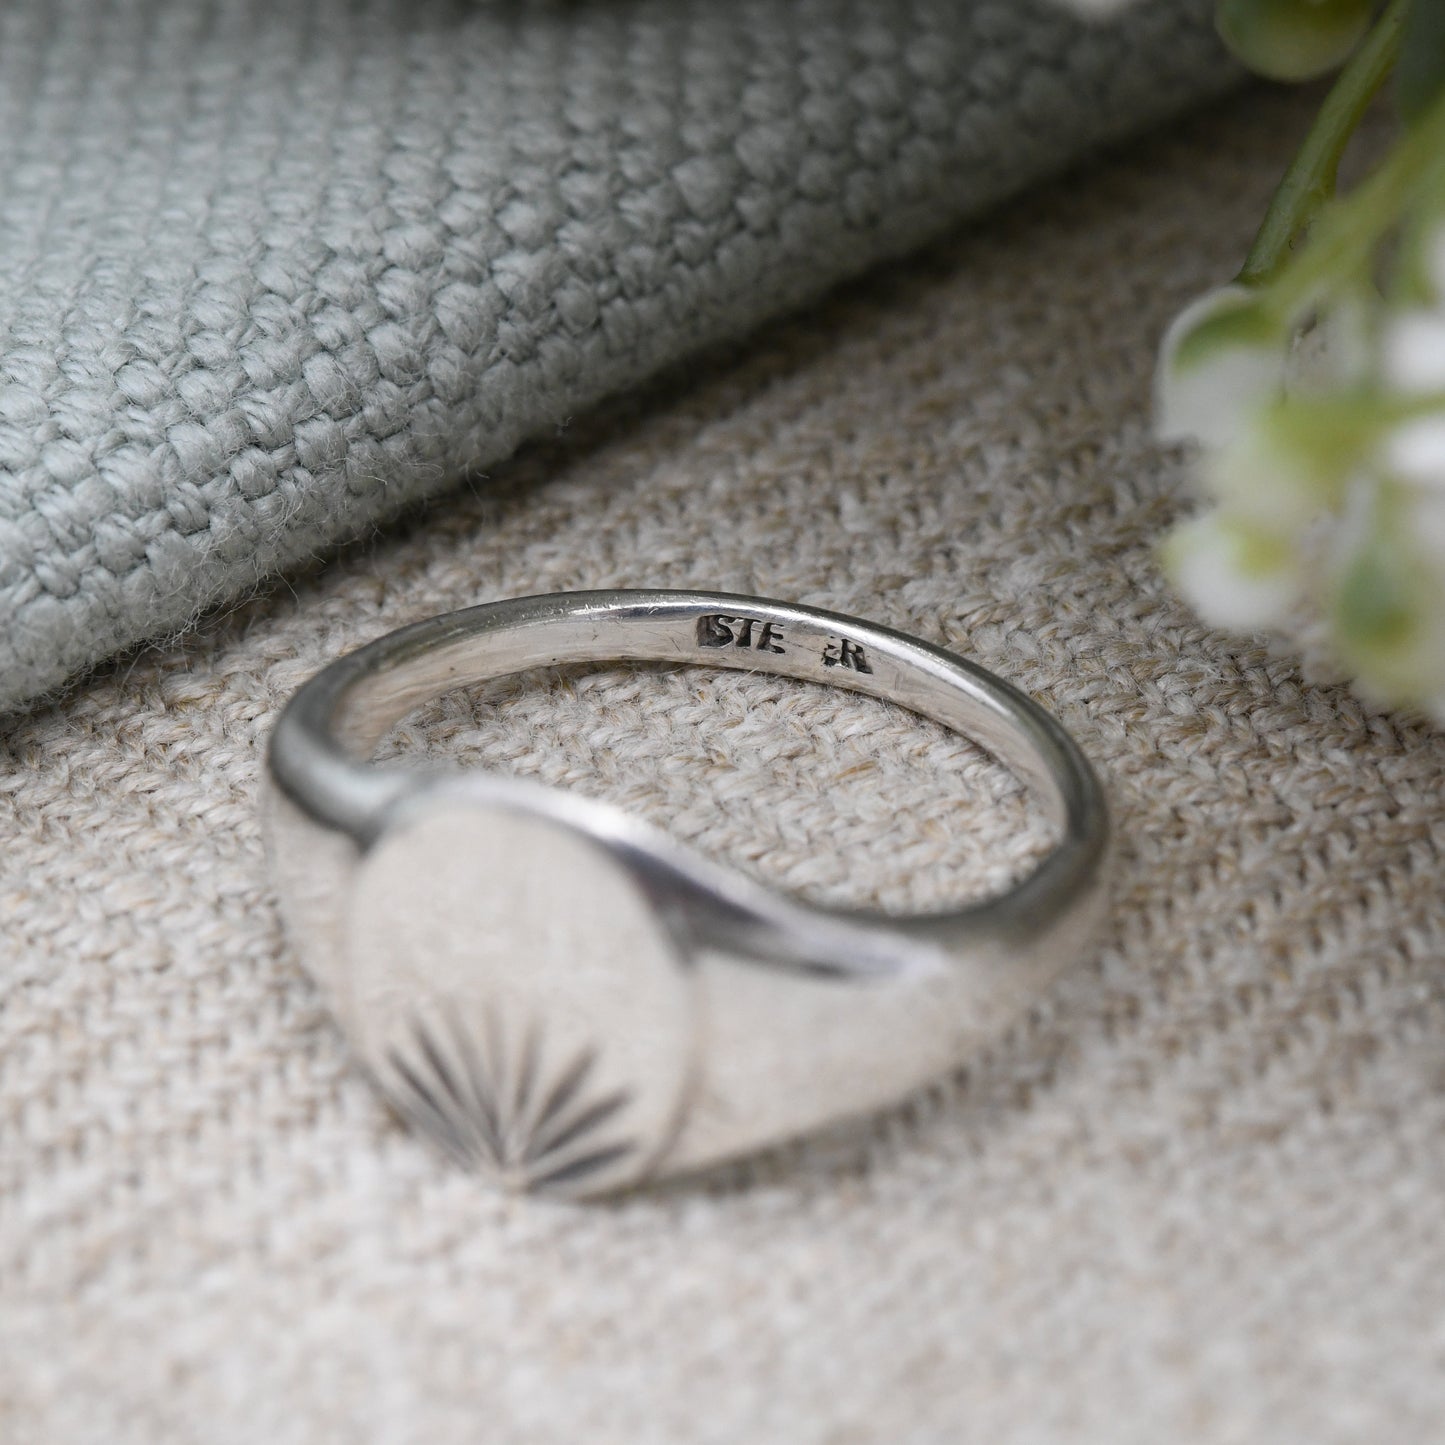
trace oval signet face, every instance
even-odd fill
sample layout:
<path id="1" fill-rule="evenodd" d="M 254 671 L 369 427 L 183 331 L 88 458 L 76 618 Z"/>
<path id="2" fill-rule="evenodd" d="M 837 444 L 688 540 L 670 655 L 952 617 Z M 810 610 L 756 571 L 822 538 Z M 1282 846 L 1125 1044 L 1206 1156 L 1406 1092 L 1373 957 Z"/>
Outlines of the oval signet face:
<path id="1" fill-rule="evenodd" d="M 493 1173 L 510 1186 L 586 1196 L 641 1182 L 675 1136 L 697 1060 L 696 989 L 677 948 L 630 875 L 600 847 L 565 826 L 523 813 L 462 801 L 442 803 L 396 826 L 372 847 L 357 870 L 348 918 L 349 1029 L 366 1065 L 398 1113 L 437 1140 L 460 1162 Z"/>

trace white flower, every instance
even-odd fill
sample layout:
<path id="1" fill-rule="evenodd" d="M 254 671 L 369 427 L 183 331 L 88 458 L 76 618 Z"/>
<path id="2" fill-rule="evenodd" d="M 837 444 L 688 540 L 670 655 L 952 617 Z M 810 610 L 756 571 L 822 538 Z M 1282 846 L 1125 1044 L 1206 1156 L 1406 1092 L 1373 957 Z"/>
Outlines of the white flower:
<path id="1" fill-rule="evenodd" d="M 1415 417 L 1397 426 L 1386 438 L 1382 448 L 1382 467 L 1400 487 L 1401 503 L 1406 515 L 1403 529 L 1417 551 L 1445 581 L 1445 410 Z"/>
<path id="2" fill-rule="evenodd" d="M 1363 382 L 1371 375 L 1375 360 L 1369 305 L 1366 299 L 1356 291 L 1339 298 L 1328 308 L 1316 314 L 1311 323 L 1295 337 L 1289 356 L 1286 380 L 1287 389 L 1293 394 L 1318 393 Z"/>
<path id="3" fill-rule="evenodd" d="M 1215 509 L 1175 529 L 1165 545 L 1164 562 L 1176 585 L 1205 621 L 1218 628 L 1254 633 L 1283 625 L 1297 605 L 1301 588 L 1296 560 L 1290 550 L 1275 539 Z"/>
<path id="4" fill-rule="evenodd" d="M 1386 470 L 1400 480 L 1445 492 L 1445 410 L 1422 415 L 1401 423 L 1386 437 L 1383 448 L 1383 459 Z"/>
<path id="5" fill-rule="evenodd" d="M 1428 394 L 1445 391 L 1445 313 L 1421 308 L 1404 312 L 1390 321 L 1382 337 L 1382 367 L 1386 384 L 1406 394 Z"/>
<path id="6" fill-rule="evenodd" d="M 1286 342 L 1257 308 L 1253 291 L 1234 283 L 1198 297 L 1175 320 L 1165 334 L 1155 380 L 1155 431 L 1163 441 L 1197 440 L 1207 446 L 1222 445 L 1239 432 L 1245 419 L 1277 396 L 1283 384 L 1287 359 Z"/>
<path id="7" fill-rule="evenodd" d="M 1445 558 L 1437 548 L 1445 524 L 1438 505 L 1441 496 L 1371 477 L 1356 478 L 1337 524 L 1327 568 L 1330 574 L 1330 611 L 1334 646 L 1366 694 L 1382 702 L 1413 702 L 1433 709 L 1437 700 L 1445 697 Z"/>
<path id="8" fill-rule="evenodd" d="M 1329 480 L 1317 477 L 1310 469 L 1309 460 L 1282 434 L 1277 410 L 1262 410 L 1249 417 L 1247 423 L 1225 443 L 1203 454 L 1198 464 L 1198 481 L 1203 492 L 1241 522 L 1275 535 L 1290 536 L 1307 527 L 1326 510 L 1325 490 Z"/>

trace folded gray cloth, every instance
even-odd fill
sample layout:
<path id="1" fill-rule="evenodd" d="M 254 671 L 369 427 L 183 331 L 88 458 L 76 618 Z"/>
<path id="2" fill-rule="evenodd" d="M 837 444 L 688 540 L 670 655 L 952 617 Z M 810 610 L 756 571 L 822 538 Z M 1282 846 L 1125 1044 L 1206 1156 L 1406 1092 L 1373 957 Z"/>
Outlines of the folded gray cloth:
<path id="1" fill-rule="evenodd" d="M 0 708 L 20 704 L 123 646 L 182 627 L 196 612 L 348 537 L 698 347 L 743 330 L 1069 160 L 1225 86 L 1235 73 L 1209 30 L 1209 0 L 1156 0 L 1092 27 L 1047 4 L 922 0 L 516 0 L 14 0 L 0 22 Z"/>

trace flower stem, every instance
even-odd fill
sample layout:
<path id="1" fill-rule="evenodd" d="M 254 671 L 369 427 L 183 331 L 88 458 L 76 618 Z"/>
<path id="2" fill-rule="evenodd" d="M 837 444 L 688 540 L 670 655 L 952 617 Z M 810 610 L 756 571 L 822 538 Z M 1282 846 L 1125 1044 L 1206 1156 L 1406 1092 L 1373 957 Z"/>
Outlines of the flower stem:
<path id="1" fill-rule="evenodd" d="M 1404 17 L 1411 0 L 1392 0 L 1329 90 L 1312 128 L 1277 189 L 1237 279 L 1251 286 L 1269 283 L 1288 260 L 1296 240 L 1335 192 L 1339 165 L 1348 142 L 1396 62 Z"/>
<path id="2" fill-rule="evenodd" d="M 1445 157 L 1445 97 L 1443 93 L 1415 126 L 1408 130 L 1374 172 L 1320 216 L 1305 247 L 1277 272 L 1260 299 L 1281 326 L 1293 325 L 1305 309 L 1367 272 L 1373 250 L 1382 236 L 1398 225 L 1412 195 L 1418 194 L 1422 182 Z"/>

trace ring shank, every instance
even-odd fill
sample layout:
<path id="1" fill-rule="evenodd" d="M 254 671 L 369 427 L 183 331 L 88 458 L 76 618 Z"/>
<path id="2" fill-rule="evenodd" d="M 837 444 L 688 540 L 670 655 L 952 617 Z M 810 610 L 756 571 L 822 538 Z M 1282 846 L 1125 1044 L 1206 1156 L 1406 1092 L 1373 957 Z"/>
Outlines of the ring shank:
<path id="1" fill-rule="evenodd" d="M 1093 887 L 1107 838 L 1107 814 L 1094 772 L 1064 728 L 1025 694 L 962 657 L 881 626 L 819 609 L 723 593 L 651 591 L 559 594 L 498 602 L 437 617 L 390 634 L 331 665 L 298 692 L 278 723 L 271 745 L 270 767 L 283 792 L 315 821 L 364 841 L 375 834 L 379 817 L 415 784 L 412 772 L 374 767 L 364 761 L 394 723 L 434 697 L 457 688 L 540 667 L 603 661 L 675 662 L 764 672 L 843 687 L 903 706 L 974 739 L 1029 784 L 1059 830 L 1059 843 L 1031 875 L 1004 897 L 941 913 L 888 919 L 864 910 L 810 909 L 813 915 L 848 918 L 947 946 L 985 931 L 1025 938 L 1073 911 L 1075 900 Z"/>

